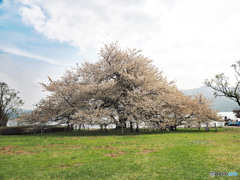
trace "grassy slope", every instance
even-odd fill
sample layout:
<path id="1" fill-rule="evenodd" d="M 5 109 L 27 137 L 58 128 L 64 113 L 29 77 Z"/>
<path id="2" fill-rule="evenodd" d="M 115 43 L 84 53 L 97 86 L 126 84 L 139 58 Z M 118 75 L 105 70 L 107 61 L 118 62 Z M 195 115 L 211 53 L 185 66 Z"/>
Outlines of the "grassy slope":
<path id="1" fill-rule="evenodd" d="M 166 133 L 136 133 L 123 135 L 119 135 L 121 132 L 112 131 L 108 133 L 99 133 L 95 131 L 76 132 L 68 133 L 57 133 L 38 135 L 6 136 L 0 136 L 0 179 L 101 179 L 211 179 L 210 174 L 211 171 L 220 172 L 237 172 L 240 174 L 239 158 L 240 142 L 240 129 L 221 129 L 217 132 L 211 131 L 206 133 L 202 130 L 187 130 L 181 129 L 176 132 Z M 238 179 L 239 177 L 227 177 L 225 178 Z"/>

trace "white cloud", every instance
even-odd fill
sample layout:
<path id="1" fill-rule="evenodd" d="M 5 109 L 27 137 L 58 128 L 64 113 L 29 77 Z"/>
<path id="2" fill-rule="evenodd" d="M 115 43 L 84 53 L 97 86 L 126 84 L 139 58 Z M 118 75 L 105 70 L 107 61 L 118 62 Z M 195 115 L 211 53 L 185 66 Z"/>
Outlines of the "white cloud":
<path id="1" fill-rule="evenodd" d="M 60 63 L 56 60 L 41 56 L 42 55 L 33 54 L 26 51 L 20 49 L 14 46 L 10 45 L 1 45 L 0 43 L 0 51 L 11 54 L 15 55 L 22 56 L 35 59 L 46 62 L 51 64 L 58 65 L 65 65 L 61 63 Z"/>
<path id="2" fill-rule="evenodd" d="M 50 1 L 35 1 L 35 3 L 28 1 L 20 2 L 24 5 L 20 9 L 20 13 L 25 23 L 33 26 L 38 31 L 44 34 L 48 38 L 68 42 L 75 46 L 79 47 L 81 51 L 86 50 L 88 46 L 96 46 L 99 48 L 103 41 L 107 43 L 118 40 L 128 43 L 132 40 L 139 41 L 143 38 L 148 38 L 149 31 L 158 31 L 158 23 L 156 23 L 164 10 L 164 7 L 156 0 L 151 1 L 151 4 L 146 1 L 135 1 L 135 3 L 128 3 L 127 1 L 124 3 L 116 1 L 59 1 L 54 0 Z"/>
<path id="3" fill-rule="evenodd" d="M 187 0 L 175 1 L 153 0 L 129 1 L 123 1 L 105 0 L 101 1 L 93 0 L 89 1 L 65 0 L 21 0 L 19 13 L 26 24 L 32 26 L 39 32 L 49 39 L 68 43 L 79 48 L 81 56 L 84 58 L 94 56 L 89 54 L 95 53 L 97 58 L 97 53 L 102 45 L 102 42 L 107 43 L 113 42 L 118 40 L 121 46 L 142 49 L 144 54 L 153 59 L 155 64 L 171 79 L 176 79 L 179 87 L 184 89 L 201 86 L 205 78 L 211 78 L 215 74 L 220 73 L 225 71 L 230 72 L 229 66 L 240 57 L 239 49 L 240 43 L 240 11 L 240 0 Z M 90 52 L 89 49 L 96 50 Z"/>

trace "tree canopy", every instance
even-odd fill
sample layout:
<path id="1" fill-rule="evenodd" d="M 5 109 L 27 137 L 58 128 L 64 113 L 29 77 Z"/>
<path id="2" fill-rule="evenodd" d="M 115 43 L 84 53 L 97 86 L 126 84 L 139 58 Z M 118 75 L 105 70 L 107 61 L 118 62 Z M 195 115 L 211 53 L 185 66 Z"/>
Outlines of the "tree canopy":
<path id="1" fill-rule="evenodd" d="M 155 128 L 168 129 L 183 124 L 193 124 L 206 123 L 210 120 L 218 119 L 217 112 L 211 109 L 211 101 L 201 95 L 189 96 L 184 95 L 176 86 L 173 82 L 169 82 L 156 67 L 152 64 L 152 60 L 142 55 L 141 52 L 135 49 L 128 49 L 124 50 L 119 47 L 117 43 L 113 43 L 103 47 L 100 52 L 99 60 L 94 63 L 85 62 L 66 71 L 64 75 L 58 80 L 52 80 L 49 76 L 49 84 L 41 83 L 45 90 L 50 92 L 50 95 L 43 99 L 36 105 L 36 109 L 27 117 L 33 121 L 66 120 L 71 123 L 106 126 L 114 123 L 118 127 L 123 127 L 129 124 L 131 128 L 133 123 L 137 125 L 141 124 L 149 128 Z"/>
<path id="2" fill-rule="evenodd" d="M 6 126 L 10 116 L 11 116 L 18 113 L 19 107 L 23 105 L 23 102 L 18 95 L 19 92 L 15 91 L 14 89 L 10 89 L 8 85 L 6 83 L 2 82 L 0 82 L 0 127 L 4 127 Z"/>
<path id="3" fill-rule="evenodd" d="M 215 92 L 214 94 L 216 97 L 223 96 L 224 96 L 234 101 L 240 106 L 240 61 L 237 61 L 236 63 L 231 66 L 234 69 L 236 81 L 234 86 L 231 86 L 229 82 L 229 78 L 223 73 L 216 75 L 215 78 L 214 78 L 210 80 L 206 79 L 205 82 L 206 86 L 210 87 L 211 88 L 216 91 Z M 238 110 L 234 110 L 234 113 L 238 116 L 240 117 L 240 111 Z"/>

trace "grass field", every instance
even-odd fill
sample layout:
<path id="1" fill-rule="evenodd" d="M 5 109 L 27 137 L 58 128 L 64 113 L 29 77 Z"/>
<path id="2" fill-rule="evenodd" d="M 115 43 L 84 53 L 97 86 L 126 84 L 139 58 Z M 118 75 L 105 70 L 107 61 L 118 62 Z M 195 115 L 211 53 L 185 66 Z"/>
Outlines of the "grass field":
<path id="1" fill-rule="evenodd" d="M 240 179 L 240 128 L 228 128 L 228 130 L 221 128 L 216 132 L 212 128 L 208 133 L 203 130 L 189 129 L 180 129 L 176 132 L 149 132 L 127 133 L 123 136 L 118 130 L 112 130 L 107 133 L 101 133 L 97 131 L 80 131 L 46 134 L 11 136 L 0 136 L 0 179 L 86 179 L 186 179 L 213 179 L 210 174 L 211 171 L 218 172 L 238 172 L 238 176 L 225 177 L 215 176 L 214 179 L 234 179 Z"/>

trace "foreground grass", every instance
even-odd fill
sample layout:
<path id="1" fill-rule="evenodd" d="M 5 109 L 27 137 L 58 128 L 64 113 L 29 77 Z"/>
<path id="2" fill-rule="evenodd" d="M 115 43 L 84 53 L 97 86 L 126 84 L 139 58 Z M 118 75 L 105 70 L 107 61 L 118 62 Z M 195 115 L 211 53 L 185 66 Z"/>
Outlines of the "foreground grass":
<path id="1" fill-rule="evenodd" d="M 166 133 L 148 132 L 144 132 L 121 135 L 119 131 L 113 130 L 107 133 L 100 133 L 96 131 L 69 132 L 38 135 L 6 136 L 0 136 L 0 180 L 3 179 L 212 179 L 209 172 L 237 172 L 240 174 L 240 159 L 239 155 L 240 145 L 240 128 L 228 129 L 219 129 L 217 133 L 213 129 L 208 132 L 204 132 L 204 130 L 190 130 L 180 129 L 176 132 Z M 240 175 L 236 177 L 213 177 L 216 179 L 240 179 Z"/>

